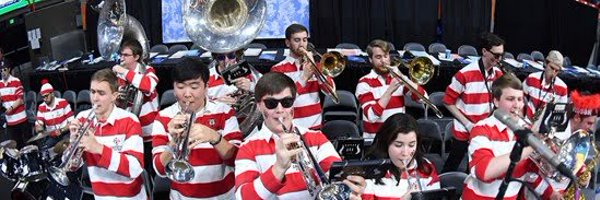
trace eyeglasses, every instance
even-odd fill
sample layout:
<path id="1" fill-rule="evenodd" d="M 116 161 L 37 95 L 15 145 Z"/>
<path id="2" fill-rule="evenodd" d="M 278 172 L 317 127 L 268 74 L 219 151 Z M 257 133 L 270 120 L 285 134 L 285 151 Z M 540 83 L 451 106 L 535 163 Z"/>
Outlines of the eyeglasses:
<path id="1" fill-rule="evenodd" d="M 286 97 L 282 99 L 268 98 L 264 99 L 263 101 L 267 109 L 275 109 L 278 105 L 280 102 L 283 108 L 288 108 L 292 107 L 295 100 L 295 98 L 291 97 Z"/>
<path id="2" fill-rule="evenodd" d="M 220 61 L 224 61 L 226 59 L 224 58 L 232 59 L 236 59 L 237 57 L 235 53 L 236 52 L 230 52 L 232 53 L 224 54 L 217 54 L 214 56 L 216 60 Z"/>
<path id="3" fill-rule="evenodd" d="M 499 53 L 495 53 L 489 50 L 487 51 L 493 55 L 495 59 L 501 59 L 503 57 L 504 53 L 504 52 Z"/>

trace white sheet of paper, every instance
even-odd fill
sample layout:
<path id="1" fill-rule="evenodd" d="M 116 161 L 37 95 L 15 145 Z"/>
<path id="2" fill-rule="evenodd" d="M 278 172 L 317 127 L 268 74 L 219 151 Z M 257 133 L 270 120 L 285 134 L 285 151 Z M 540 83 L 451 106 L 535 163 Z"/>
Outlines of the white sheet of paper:
<path id="1" fill-rule="evenodd" d="M 257 48 L 249 48 L 244 51 L 244 56 L 259 56 L 262 50 L 263 49 Z"/>
<path id="2" fill-rule="evenodd" d="M 516 68 L 520 68 L 522 67 L 522 63 L 521 63 L 514 59 L 510 58 L 505 58 L 504 61 L 510 65 Z"/>
<path id="3" fill-rule="evenodd" d="M 31 48 L 34 49 L 38 49 L 40 48 L 40 44 L 38 39 L 35 39 L 31 40 Z"/>
<path id="4" fill-rule="evenodd" d="M 149 58 L 152 58 L 159 54 L 158 52 L 151 52 L 150 51 Z"/>
<path id="5" fill-rule="evenodd" d="M 426 57 L 430 59 L 434 65 L 438 66 L 440 65 L 440 61 L 426 52 L 424 51 L 409 51 L 416 57 Z"/>
<path id="6" fill-rule="evenodd" d="M 534 61 L 528 60 L 523 60 L 523 61 L 528 63 L 528 65 L 540 70 L 543 70 L 544 69 L 542 65 Z"/>
<path id="7" fill-rule="evenodd" d="M 204 58 L 209 58 L 213 55 L 210 54 L 212 53 L 208 51 L 206 52 L 205 52 L 199 57 Z"/>

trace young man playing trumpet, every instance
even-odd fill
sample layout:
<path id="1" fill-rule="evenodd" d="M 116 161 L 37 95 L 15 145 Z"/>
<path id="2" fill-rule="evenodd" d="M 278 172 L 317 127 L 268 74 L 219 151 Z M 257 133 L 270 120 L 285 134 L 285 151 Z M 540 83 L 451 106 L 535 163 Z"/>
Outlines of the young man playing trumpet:
<path id="1" fill-rule="evenodd" d="M 397 113 L 405 113 L 404 96 L 411 92 L 406 84 L 416 89 L 422 94 L 427 95 L 424 89 L 412 81 L 397 70 L 398 74 L 403 77 L 409 83 L 403 83 L 399 80 L 390 74 L 390 53 L 390 43 L 382 40 L 376 39 L 368 45 L 366 50 L 373 68 L 370 73 L 359 79 L 355 94 L 363 110 L 363 124 L 364 129 L 363 138 L 374 138 L 377 131 L 383 122 L 390 116 Z M 419 98 L 415 93 L 410 96 L 414 100 L 418 102 Z"/>
<path id="2" fill-rule="evenodd" d="M 329 171 L 331 164 L 335 161 L 340 161 L 340 158 L 333 146 L 321 132 L 310 130 L 293 122 L 294 111 L 292 107 L 297 93 L 294 81 L 282 73 L 271 72 L 264 75 L 257 83 L 255 95 L 259 110 L 264 118 L 264 122 L 258 131 L 252 135 L 241 145 L 235 162 L 236 184 L 236 199 L 314 199 L 317 191 L 313 190 L 313 194 L 308 190 L 307 183 L 300 168 L 296 162 L 300 154 L 306 155 L 304 159 L 309 160 L 304 144 L 309 148 L 318 163 L 314 163 L 322 168 L 325 173 Z M 365 187 L 365 180 L 358 176 L 349 176 L 344 182 L 353 191 L 349 199 L 359 199 Z M 314 181 L 318 178 L 312 166 L 306 166 Z M 301 146 L 296 148 L 291 146 Z"/>
<path id="3" fill-rule="evenodd" d="M 200 62 L 190 58 L 186 58 L 177 65 L 172 71 L 172 76 L 174 92 L 177 99 L 176 103 L 160 111 L 153 125 L 153 164 L 157 174 L 162 177 L 169 176 L 168 165 L 177 156 L 182 156 L 175 153 L 181 151 L 176 147 L 187 135 L 189 143 L 183 144 L 183 148 L 189 148 L 189 156 L 182 158 L 191 165 L 194 176 L 187 182 L 171 181 L 170 199 L 233 199 L 235 181 L 233 165 L 238 146 L 241 142 L 242 138 L 233 109 L 226 104 L 210 101 L 206 95 L 206 90 L 209 73 L 207 66 Z M 188 128 L 189 132 L 184 132 L 188 123 L 192 125 Z M 195 113 L 195 118 L 191 120 L 191 113 Z"/>
<path id="4" fill-rule="evenodd" d="M 543 71 L 532 73 L 523 81 L 523 89 L 526 99 L 527 97 L 526 115 L 531 121 L 536 117 L 542 117 L 540 116 L 533 116 L 540 111 L 540 113 L 548 103 L 567 103 L 568 99 L 568 89 L 566 84 L 557 76 L 563 68 L 563 63 L 564 59 L 562 55 L 559 51 L 551 50 L 545 60 L 545 70 Z"/>
<path id="5" fill-rule="evenodd" d="M 141 135 L 141 126 L 136 116 L 120 108 L 116 107 L 115 102 L 118 96 L 117 76 L 109 69 L 103 69 L 93 74 L 90 87 L 93 109 L 82 111 L 71 121 L 69 127 L 71 134 L 71 145 L 76 145 L 83 150 L 82 159 L 86 163 L 95 199 L 147 199 L 148 195 L 143 186 L 144 181 L 141 175 L 143 171 L 143 143 Z M 84 133 L 79 133 L 81 126 L 89 123 L 90 128 Z M 73 162 L 80 158 L 67 158 L 64 153 L 62 162 Z M 82 163 L 75 162 L 72 166 L 71 170 L 81 167 Z M 77 137 L 81 137 L 79 144 L 74 143 Z"/>
<path id="6" fill-rule="evenodd" d="M 64 99 L 56 97 L 53 95 L 54 90 L 51 84 L 44 79 L 43 84 L 40 90 L 40 94 L 43 98 L 43 103 L 38 106 L 37 115 L 37 119 L 35 123 L 35 131 L 39 134 L 48 134 L 48 137 L 43 141 L 42 149 L 46 149 L 50 148 L 60 141 L 66 134 L 62 133 L 68 131 L 68 122 L 74 118 L 73 114 L 74 114 L 69 103 Z"/>
<path id="7" fill-rule="evenodd" d="M 290 55 L 282 61 L 271 68 L 271 71 L 284 73 L 294 81 L 298 90 L 298 101 L 294 102 L 294 122 L 303 127 L 314 129 L 319 129 L 321 126 L 321 115 L 322 109 L 319 94 L 320 87 L 325 87 L 324 83 L 320 83 L 315 76 L 317 72 L 314 71 L 316 67 L 311 64 L 306 58 L 313 60 L 313 54 L 307 50 L 308 40 L 308 30 L 303 26 L 299 24 L 292 24 L 286 28 L 286 34 L 285 44 L 290 50 Z M 326 80 L 332 85 L 335 92 L 335 83 L 331 77 L 326 77 Z"/>

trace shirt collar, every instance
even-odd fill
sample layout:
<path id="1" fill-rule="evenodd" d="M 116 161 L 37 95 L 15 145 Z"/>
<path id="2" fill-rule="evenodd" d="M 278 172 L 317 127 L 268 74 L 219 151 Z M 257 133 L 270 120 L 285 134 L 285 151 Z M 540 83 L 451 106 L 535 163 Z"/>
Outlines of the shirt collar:
<path id="1" fill-rule="evenodd" d="M 278 139 L 279 137 L 278 135 L 273 132 L 268 128 L 264 122 L 263 123 L 261 127 L 262 127 L 257 133 L 256 138 L 266 140 L 267 142 L 271 142 L 271 139 Z M 308 129 L 298 126 L 294 123 L 292 121 L 292 127 L 297 128 L 301 132 L 299 133 L 303 135 Z"/>
<path id="2" fill-rule="evenodd" d="M 113 103 L 113 108 L 111 112 L 108 116 L 105 122 L 103 123 L 98 123 L 102 126 L 106 124 L 109 124 L 114 126 L 116 119 L 116 115 L 117 109 L 121 109 L 114 105 Z M 95 121 L 98 122 L 99 122 L 98 118 L 96 118 Z"/>

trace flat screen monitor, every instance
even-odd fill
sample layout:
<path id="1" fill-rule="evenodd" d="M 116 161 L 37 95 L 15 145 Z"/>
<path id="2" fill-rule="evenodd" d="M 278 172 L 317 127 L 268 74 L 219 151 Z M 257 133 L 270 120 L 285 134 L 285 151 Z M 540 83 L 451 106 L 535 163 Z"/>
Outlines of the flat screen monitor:
<path id="1" fill-rule="evenodd" d="M 28 5 L 30 1 L 31 2 L 39 2 L 43 0 L 29 0 L 29 2 L 26 0 L 0 0 L 0 16 L 6 14 L 24 7 Z"/>
<path id="2" fill-rule="evenodd" d="M 82 56 L 86 49 L 85 37 L 83 30 L 75 30 L 63 34 L 52 37 L 50 41 L 52 52 L 52 56 L 54 60 L 58 61 L 62 61 L 73 58 Z"/>

